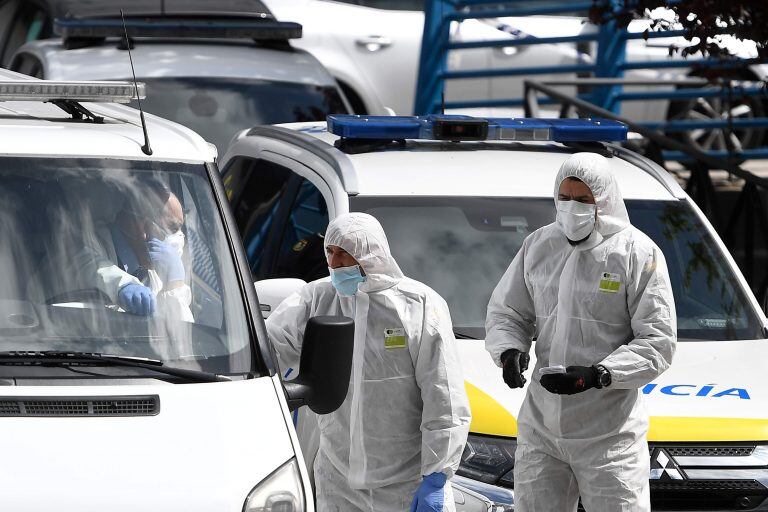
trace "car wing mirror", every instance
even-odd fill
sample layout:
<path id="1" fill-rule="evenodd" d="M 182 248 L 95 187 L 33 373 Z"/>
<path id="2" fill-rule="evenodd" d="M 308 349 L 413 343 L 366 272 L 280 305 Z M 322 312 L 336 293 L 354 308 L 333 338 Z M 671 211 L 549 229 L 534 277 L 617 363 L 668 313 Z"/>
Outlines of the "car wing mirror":
<path id="1" fill-rule="evenodd" d="M 354 339 L 354 320 L 341 316 L 318 316 L 310 318 L 307 323 L 304 336 L 298 377 L 284 383 L 288 404 L 291 411 L 306 404 L 316 414 L 328 414 L 340 407 L 346 397 L 350 380 Z"/>

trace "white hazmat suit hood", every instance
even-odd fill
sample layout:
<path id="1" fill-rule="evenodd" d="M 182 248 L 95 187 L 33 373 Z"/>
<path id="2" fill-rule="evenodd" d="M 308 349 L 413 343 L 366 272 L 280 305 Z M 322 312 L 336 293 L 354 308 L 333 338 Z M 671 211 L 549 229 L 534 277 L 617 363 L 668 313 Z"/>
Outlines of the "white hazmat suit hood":
<path id="1" fill-rule="evenodd" d="M 314 466 L 318 511 L 406 511 L 423 476 L 440 471 L 451 478 L 458 467 L 469 429 L 470 413 L 447 304 L 438 294 L 425 285 L 405 277 L 392 256 L 382 227 L 374 217 L 359 212 L 338 216 L 327 227 L 325 246 L 333 245 L 342 248 L 357 260 L 366 278 L 353 296 L 339 295 L 327 278 L 309 283 L 298 293 L 286 299 L 267 320 L 267 328 L 284 372 L 289 366 L 297 370 L 305 323 L 310 317 L 320 315 L 343 315 L 355 319 L 355 343 L 350 387 L 344 403 L 335 413 L 318 416 L 320 439 Z M 450 486 L 446 486 L 445 512 L 454 510 Z"/>
<path id="2" fill-rule="evenodd" d="M 359 290 L 365 292 L 379 291 L 393 286 L 403 279 L 404 275 L 391 254 L 388 242 L 380 223 L 371 215 L 360 213 L 339 216 L 329 223 L 324 240 L 324 245 L 326 249 L 330 246 L 340 247 L 350 254 L 358 263 L 365 273 L 366 281 L 360 285 Z"/>
<path id="3" fill-rule="evenodd" d="M 594 229 L 585 241 L 571 246 L 557 222 L 541 228 L 529 235 L 491 296 L 486 323 L 486 347 L 494 361 L 501 367 L 500 356 L 508 349 L 529 352 L 535 338 L 536 363 L 518 419 L 519 437 L 514 471 L 516 511 L 547 510 L 575 510 L 580 493 L 586 510 L 638 511 L 649 510 L 648 486 L 649 464 L 646 437 L 648 419 L 639 389 L 666 371 L 672 360 L 676 339 L 676 314 L 666 263 L 660 248 L 632 225 L 607 159 L 594 153 L 576 153 L 563 162 L 554 184 L 555 205 L 562 180 L 573 176 L 586 184 L 594 194 L 597 214 Z M 539 368 L 557 365 L 591 366 L 600 364 L 612 374 L 611 386 L 568 395 L 552 394 L 539 384 Z"/>
<path id="4" fill-rule="evenodd" d="M 586 184 L 594 196 L 597 212 L 597 217 L 595 229 L 599 234 L 601 239 L 621 231 L 630 225 L 628 214 L 621 193 L 605 158 L 595 153 L 575 153 L 561 167 L 555 180 L 554 200 L 557 208 L 559 188 L 565 178 L 577 178 Z"/>

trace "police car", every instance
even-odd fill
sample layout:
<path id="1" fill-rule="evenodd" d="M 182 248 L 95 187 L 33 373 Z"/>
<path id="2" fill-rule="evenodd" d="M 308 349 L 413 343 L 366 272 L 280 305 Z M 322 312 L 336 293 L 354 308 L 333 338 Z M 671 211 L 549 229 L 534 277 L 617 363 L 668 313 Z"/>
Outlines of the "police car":
<path id="1" fill-rule="evenodd" d="M 146 510 L 223 511 L 314 511 L 309 479 L 288 412 L 305 402 L 306 391 L 313 388 L 312 408 L 331 410 L 345 397 L 351 362 L 351 322 L 337 317 L 307 327 L 318 347 L 334 341 L 305 363 L 329 373 L 317 380 L 283 386 L 275 366 L 244 255 L 214 159 L 215 150 L 198 135 L 179 125 L 148 114 L 145 139 L 139 112 L 123 105 L 144 92 L 144 84 L 117 82 L 46 82 L 0 69 L 0 419 L 1 480 L 0 509 L 18 511 Z M 151 230 L 154 237 L 181 232 L 186 243 L 175 257 L 185 268 L 176 286 L 151 256 L 144 240 Z M 164 282 L 155 295 L 154 314 L 140 313 L 121 293 L 127 287 L 155 286 L 145 278 L 157 274 Z M 110 276 L 119 276 L 120 288 L 111 286 Z M 173 307 L 184 309 L 187 316 L 175 315 Z"/>
<path id="2" fill-rule="evenodd" d="M 302 27 L 298 23 L 276 20 L 260 0 L 175 1 L 135 0 L 128 5 L 118 1 L 86 2 L 75 0 L 45 0 L 50 6 L 42 17 L 57 36 L 27 43 L 17 50 L 10 60 L 9 69 L 40 78 L 55 80 L 122 80 L 133 76 L 127 53 L 126 32 L 131 45 L 136 77 L 146 85 L 148 96 L 143 106 L 147 111 L 190 127 L 223 152 L 237 131 L 254 125 L 299 121 L 323 120 L 328 113 L 351 111 L 333 77 L 310 53 L 291 47 L 290 41 L 302 37 Z M 120 17 L 121 8 L 125 14 L 125 28 Z"/>
<path id="3" fill-rule="evenodd" d="M 626 137 L 624 126 L 606 120 L 482 119 L 448 116 L 413 117 L 330 116 L 327 123 L 306 123 L 254 128 L 239 135 L 221 162 L 224 182 L 258 287 L 270 291 L 264 309 L 274 308 L 292 288 L 326 273 L 321 236 L 329 219 L 348 211 L 368 212 L 378 218 L 386 230 L 393 253 L 405 274 L 434 288 L 450 305 L 473 414 L 470 437 L 454 484 L 458 510 L 513 511 L 513 472 L 517 416 L 525 390 L 510 390 L 484 348 L 484 320 L 490 293 L 529 233 L 554 220 L 553 188 L 558 167 L 575 151 L 595 151 L 608 157 L 627 205 L 632 223 L 651 237 L 663 250 L 669 267 L 677 307 L 679 344 L 672 368 L 642 389 L 650 415 L 651 489 L 653 510 L 768 510 L 768 389 L 764 369 L 768 358 L 767 321 L 739 269 L 705 216 L 668 173 L 652 162 L 614 143 Z"/>

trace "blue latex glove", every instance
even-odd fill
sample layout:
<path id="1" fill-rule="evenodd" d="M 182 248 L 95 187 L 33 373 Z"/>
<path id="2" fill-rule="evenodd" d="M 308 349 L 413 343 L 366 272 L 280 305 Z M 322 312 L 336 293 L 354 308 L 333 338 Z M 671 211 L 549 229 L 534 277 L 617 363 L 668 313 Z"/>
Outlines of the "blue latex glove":
<path id="1" fill-rule="evenodd" d="M 169 244 L 153 237 L 148 243 L 149 249 L 149 255 L 152 262 L 161 279 L 166 283 L 184 280 L 185 276 L 185 272 L 182 260 L 176 249 Z"/>
<path id="2" fill-rule="evenodd" d="M 147 287 L 140 284 L 132 283 L 122 287 L 118 293 L 118 301 L 120 306 L 129 313 L 142 316 L 149 316 L 154 314 L 156 306 L 156 300 L 154 292 Z"/>
<path id="3" fill-rule="evenodd" d="M 422 482 L 416 491 L 411 505 L 410 512 L 442 512 L 444 503 L 444 488 L 447 478 L 445 474 L 441 473 L 433 473 L 424 477 Z"/>

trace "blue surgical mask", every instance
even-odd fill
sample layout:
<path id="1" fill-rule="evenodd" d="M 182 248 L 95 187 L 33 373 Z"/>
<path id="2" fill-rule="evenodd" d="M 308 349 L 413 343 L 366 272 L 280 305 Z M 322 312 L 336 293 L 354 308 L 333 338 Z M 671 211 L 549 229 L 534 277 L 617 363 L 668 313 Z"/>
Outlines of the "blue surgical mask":
<path id="1" fill-rule="evenodd" d="M 334 268 L 329 268 L 331 277 L 332 284 L 339 294 L 345 296 L 353 296 L 357 292 L 359 284 L 365 281 L 365 277 L 361 273 L 360 267 L 357 265 L 353 266 Z"/>

